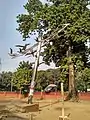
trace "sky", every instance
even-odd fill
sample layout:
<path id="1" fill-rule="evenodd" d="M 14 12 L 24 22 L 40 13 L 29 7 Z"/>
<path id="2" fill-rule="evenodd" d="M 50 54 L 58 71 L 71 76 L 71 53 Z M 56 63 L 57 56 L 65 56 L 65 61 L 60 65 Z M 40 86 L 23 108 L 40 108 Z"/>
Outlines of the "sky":
<path id="1" fill-rule="evenodd" d="M 27 1 L 28 0 L 0 0 L 0 56 L 2 65 L 0 67 L 1 71 L 15 71 L 18 66 L 19 62 L 23 60 L 27 61 L 28 59 L 31 62 L 35 60 L 36 59 L 32 57 L 26 58 L 25 56 L 14 59 L 11 59 L 9 55 L 8 56 L 9 48 L 11 48 L 15 51 L 17 51 L 17 49 L 15 47 L 16 44 L 25 44 L 27 41 L 27 43 L 31 43 L 32 46 L 35 43 L 34 38 L 33 36 L 25 42 L 23 42 L 22 37 L 18 31 L 16 29 L 18 25 L 16 21 L 17 20 L 16 17 L 17 15 L 22 13 L 26 13 L 26 12 L 23 6 Z M 46 65 L 42 65 L 38 68 L 41 69 L 45 69 L 50 68 L 54 66 L 54 64 L 50 64 L 52 65 L 49 67 Z M 43 0 L 42 0 L 43 2 L 45 1 Z"/>
<path id="2" fill-rule="evenodd" d="M 11 48 L 15 51 L 17 51 L 17 49 L 15 47 L 16 44 L 25 44 L 26 42 L 23 42 L 22 37 L 18 31 L 16 31 L 16 29 L 18 25 L 16 21 L 17 20 L 16 17 L 17 15 L 22 13 L 26 13 L 26 12 L 23 6 L 27 1 L 28 0 L 0 0 L 0 56 L 2 64 L 0 67 L 0 70 L 3 71 L 15 71 L 18 66 L 19 62 L 25 60 L 25 61 L 29 60 L 31 62 L 35 60 L 35 58 L 31 57 L 30 58 L 26 58 L 25 56 L 14 59 L 11 59 L 9 55 L 8 56 L 9 48 Z M 43 70 L 50 68 L 55 68 L 54 64 L 52 64 L 49 66 L 43 64 L 43 65 L 40 66 L 39 69 L 45 69 Z M 33 35 L 31 38 L 27 40 L 27 44 L 28 43 L 31 43 L 32 46 L 35 42 L 34 39 Z M 41 0 L 44 2 L 45 2 L 45 0 Z M 90 6 L 89 7 L 90 9 Z"/>

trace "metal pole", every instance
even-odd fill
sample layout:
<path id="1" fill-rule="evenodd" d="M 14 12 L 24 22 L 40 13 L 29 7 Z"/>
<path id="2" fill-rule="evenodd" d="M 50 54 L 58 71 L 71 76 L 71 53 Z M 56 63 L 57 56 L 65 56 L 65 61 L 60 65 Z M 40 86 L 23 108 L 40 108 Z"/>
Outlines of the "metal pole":
<path id="1" fill-rule="evenodd" d="M 28 98 L 28 104 L 31 103 L 32 105 L 32 100 L 34 92 L 35 81 L 37 73 L 38 66 L 40 53 L 42 41 L 41 43 L 41 36 L 39 36 L 38 40 L 39 38 L 39 43 L 37 49 L 37 56 L 35 60 L 34 70 L 33 73 L 31 84 Z"/>

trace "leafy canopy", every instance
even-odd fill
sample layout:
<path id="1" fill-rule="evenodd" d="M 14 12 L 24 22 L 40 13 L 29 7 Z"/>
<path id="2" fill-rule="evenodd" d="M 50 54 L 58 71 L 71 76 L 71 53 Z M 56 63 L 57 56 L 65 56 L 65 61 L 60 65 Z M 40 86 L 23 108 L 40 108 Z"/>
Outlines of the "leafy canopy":
<path id="1" fill-rule="evenodd" d="M 48 64 L 52 61 L 54 61 L 58 67 L 59 66 L 60 66 L 63 60 L 67 58 L 64 58 L 68 55 L 66 53 L 67 51 L 69 46 L 71 46 L 72 56 L 73 60 L 76 61 L 78 59 L 84 62 L 85 65 L 87 61 L 87 48 L 85 45 L 85 41 L 86 43 L 87 39 L 90 39 L 90 12 L 86 6 L 88 5 L 88 0 L 48 0 L 48 3 L 44 4 L 38 0 L 29 0 L 24 7 L 27 11 L 27 14 L 21 14 L 17 16 L 17 21 L 19 25 L 18 29 L 17 29 L 22 35 L 24 39 L 30 37 L 31 33 L 36 30 L 37 30 L 38 22 L 39 19 L 44 19 L 42 20 L 48 21 L 48 29 L 51 28 L 52 32 L 51 30 L 50 35 L 53 35 L 53 31 L 57 29 L 59 30 L 60 29 L 63 27 L 63 24 L 70 23 L 70 25 L 63 31 L 56 35 L 57 36 L 52 39 L 51 37 L 52 45 L 48 44 L 45 49 L 43 58 L 46 63 Z M 50 2 L 51 2 L 51 4 L 47 4 Z"/>
<path id="2" fill-rule="evenodd" d="M 32 64 L 27 61 L 28 62 L 23 61 L 21 62 L 20 62 L 18 67 L 16 71 L 16 72 L 13 73 L 13 85 L 17 87 L 19 89 L 22 85 L 27 84 L 29 84 L 31 80 L 32 74 Z"/>

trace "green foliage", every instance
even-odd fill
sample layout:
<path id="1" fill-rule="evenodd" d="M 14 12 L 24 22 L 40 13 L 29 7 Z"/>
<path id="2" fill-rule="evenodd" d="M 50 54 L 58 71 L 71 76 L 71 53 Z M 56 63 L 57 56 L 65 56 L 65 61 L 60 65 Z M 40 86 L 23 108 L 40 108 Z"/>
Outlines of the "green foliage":
<path id="1" fill-rule="evenodd" d="M 27 10 L 28 14 L 22 14 L 17 17 L 17 21 L 19 24 L 18 30 L 20 31 L 23 36 L 23 38 L 25 38 L 29 37 L 32 32 L 33 31 L 37 29 L 38 21 L 40 18 L 44 20 L 47 20 L 49 24 L 48 28 L 52 28 L 52 30 L 50 34 L 53 34 L 53 32 L 56 28 L 61 29 L 65 23 L 70 23 L 70 24 L 63 32 L 59 33 L 56 37 L 51 40 L 53 43 L 52 45 L 48 44 L 45 49 L 43 58 L 46 63 L 48 64 L 52 61 L 54 61 L 56 65 L 56 66 L 60 66 L 62 64 L 61 61 L 66 57 L 66 53 L 68 49 L 68 46 L 71 46 L 72 50 L 72 54 L 82 58 L 81 60 L 86 64 L 87 58 L 86 54 L 87 48 L 86 49 L 84 42 L 85 44 L 86 40 L 90 38 L 90 12 L 87 8 L 88 1 L 86 0 L 69 0 L 71 1 L 65 0 L 50 0 L 53 4 L 50 5 L 46 4 L 45 5 L 43 4 L 38 0 L 29 0 L 29 2 L 23 7 Z"/>
<path id="2" fill-rule="evenodd" d="M 27 62 L 23 61 L 24 62 L 20 62 L 19 66 L 16 71 L 15 73 L 14 71 L 13 78 L 13 85 L 17 87 L 19 90 L 21 86 L 25 84 L 29 84 L 31 80 L 32 74 L 32 67 L 31 62 L 30 64 L 27 60 Z"/>
<path id="3" fill-rule="evenodd" d="M 45 88 L 48 84 L 48 78 L 46 74 L 46 71 L 38 71 L 36 81 L 36 89 L 40 90 Z"/>
<path id="4" fill-rule="evenodd" d="M 60 89 L 60 84 L 62 80 L 64 83 L 64 90 L 67 91 L 68 89 L 68 66 L 63 64 L 60 68 L 56 69 L 49 69 L 45 71 L 44 70 L 38 71 L 36 81 L 36 85 L 35 89 L 40 91 L 42 89 L 44 90 L 45 87 L 51 83 L 54 83 L 58 85 L 58 89 Z M 1 73 L 0 82 L 0 90 L 9 91 L 10 91 L 11 87 L 11 80 L 13 84 L 13 90 L 17 90 L 23 85 L 28 85 L 26 84 L 30 83 L 32 75 L 32 69 L 26 69 L 21 66 L 22 61 L 18 67 L 17 70 L 17 71 L 13 73 L 11 72 L 3 72 Z M 77 66 L 75 68 L 75 78 L 78 91 L 79 90 L 83 91 L 87 91 L 87 88 L 90 88 L 90 68 L 87 68 L 83 69 L 83 65 L 80 60 L 79 62 L 78 60 Z M 19 68 L 20 66 L 22 67 L 20 68 Z"/>
<path id="5" fill-rule="evenodd" d="M 14 73 L 10 72 L 5 72 L 3 71 L 0 75 L 0 90 L 5 90 L 3 91 L 8 90 L 10 90 L 11 82 L 12 78 L 12 74 Z"/>
<path id="6" fill-rule="evenodd" d="M 76 66 L 77 72 L 78 75 L 76 75 L 76 77 L 80 75 L 82 74 L 81 72 L 87 65 L 88 59 L 89 53 L 90 55 L 89 49 L 85 46 L 87 39 L 90 39 L 90 10 L 86 7 L 88 4 L 88 0 L 47 0 L 53 3 L 51 5 L 47 4 L 43 4 L 38 0 L 29 0 L 29 2 L 23 7 L 27 10 L 28 14 L 24 14 L 18 15 L 17 20 L 17 21 L 19 25 L 18 30 L 22 35 L 24 40 L 25 39 L 29 37 L 30 37 L 31 33 L 39 28 L 37 28 L 38 24 L 38 21 L 40 18 L 44 20 L 48 21 L 48 29 L 51 28 L 51 32 L 42 37 L 46 37 L 50 35 L 57 35 L 53 38 L 51 38 L 52 45 L 49 43 L 44 50 L 43 59 L 45 62 L 45 63 L 49 65 L 52 61 L 57 65 L 55 66 L 60 66 L 60 75 L 58 78 L 59 81 L 67 81 L 68 77 L 68 57 L 67 52 L 69 47 L 71 47 L 71 58 Z M 46 78 L 47 81 L 47 76 L 49 77 L 49 76 L 48 72 L 46 77 L 43 72 L 39 75 L 38 74 L 37 82 L 38 80 L 40 85 L 41 83 L 41 79 L 44 83 Z M 70 25 L 61 32 L 57 34 L 57 33 L 58 32 L 54 33 L 55 30 L 59 30 L 64 26 L 62 25 L 67 23 L 70 23 Z M 52 76 L 51 70 L 50 72 L 50 76 Z M 39 76 L 45 76 L 43 78 Z M 85 73 L 87 73 L 86 70 Z"/>
<path id="7" fill-rule="evenodd" d="M 17 17 L 17 22 L 19 23 L 19 27 L 17 29 L 23 36 L 24 39 L 28 38 L 32 32 L 33 31 L 36 29 L 37 29 L 38 20 L 36 19 L 36 15 L 42 8 L 42 3 L 38 0 L 29 0 L 28 4 L 27 2 L 25 6 L 24 4 L 24 8 L 27 10 L 28 14 L 19 14 Z"/>
<path id="8" fill-rule="evenodd" d="M 88 91 L 87 90 L 88 87 L 90 90 L 90 68 L 85 68 L 84 70 L 77 72 L 76 80 L 77 84 L 77 88 L 80 90 L 84 91 Z"/>
<path id="9" fill-rule="evenodd" d="M 20 62 L 18 67 L 17 70 L 20 69 L 32 69 L 32 64 L 28 62 L 30 61 L 24 62 L 26 61 L 21 61 L 23 62 Z"/>
<path id="10" fill-rule="evenodd" d="M 60 69 L 59 68 L 57 69 L 49 69 L 45 71 L 44 70 L 38 71 L 37 78 L 36 77 L 36 82 L 37 86 L 36 84 L 36 89 L 39 90 L 43 89 L 43 91 L 45 87 L 50 84 L 54 84 L 58 85 L 58 89 L 60 89 L 60 84 L 59 83 L 61 82 L 60 75 Z"/>
<path id="11" fill-rule="evenodd" d="M 85 68 L 82 72 L 81 80 L 82 78 L 86 84 L 87 82 L 87 84 L 90 83 L 90 69 L 89 68 Z"/>

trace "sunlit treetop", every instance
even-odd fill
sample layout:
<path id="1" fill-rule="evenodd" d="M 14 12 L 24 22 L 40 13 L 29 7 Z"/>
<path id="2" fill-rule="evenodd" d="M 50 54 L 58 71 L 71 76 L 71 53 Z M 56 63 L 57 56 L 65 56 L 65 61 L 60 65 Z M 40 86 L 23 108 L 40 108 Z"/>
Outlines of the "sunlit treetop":
<path id="1" fill-rule="evenodd" d="M 45 4 L 41 4 L 43 3 L 38 0 L 29 0 L 24 7 L 27 10 L 27 14 L 21 14 L 17 16 L 17 21 L 19 25 L 17 30 L 22 34 L 23 39 L 30 37 L 31 33 L 34 31 L 38 30 L 38 21 L 41 19 L 45 21 L 46 21 L 46 23 L 47 29 L 51 29 L 50 35 L 52 34 L 53 36 L 53 31 L 55 31 L 58 27 L 58 30 L 62 28 L 63 26 L 63 24 L 70 23 L 70 25 L 63 30 L 65 31 L 63 31 L 56 35 L 56 36 L 52 41 L 52 45 L 48 44 L 46 47 L 48 48 L 46 50 L 45 48 L 44 60 L 47 61 L 51 62 L 52 60 L 56 63 L 60 62 L 65 56 L 69 46 L 73 47 L 72 48 L 72 53 L 76 55 L 76 54 L 81 53 L 77 56 L 84 57 L 81 59 L 84 59 L 86 61 L 84 58 L 86 50 L 85 44 L 84 43 L 88 40 L 86 39 L 90 39 L 90 10 L 86 7 L 88 4 L 88 0 L 47 0 L 49 1 Z M 48 3 L 50 2 L 51 4 Z M 47 23 L 48 21 L 48 25 Z M 82 54 L 81 52 L 82 50 Z"/>

